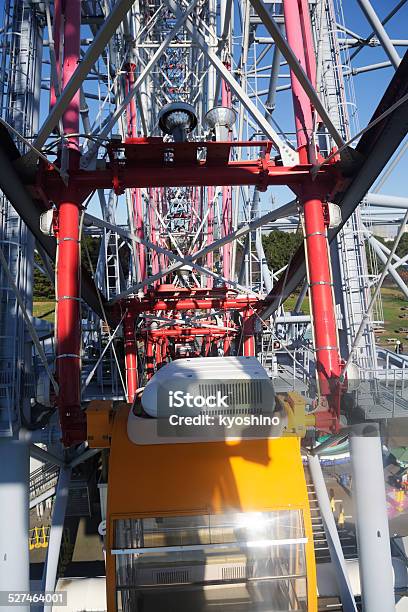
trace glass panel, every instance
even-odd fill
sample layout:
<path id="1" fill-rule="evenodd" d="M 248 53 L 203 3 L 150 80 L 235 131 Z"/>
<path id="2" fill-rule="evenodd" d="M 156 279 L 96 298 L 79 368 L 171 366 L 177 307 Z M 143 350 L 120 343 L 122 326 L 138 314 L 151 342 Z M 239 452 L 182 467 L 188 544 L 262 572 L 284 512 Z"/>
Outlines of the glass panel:
<path id="1" fill-rule="evenodd" d="M 231 543 L 238 542 L 252 542 L 268 540 L 297 539 L 304 536 L 300 512 L 292 511 L 240 513 L 232 513 L 216 515 L 183 516 L 120 520 L 116 521 L 115 538 L 115 549 L 160 547 Z"/>
<path id="2" fill-rule="evenodd" d="M 297 578 L 290 581 L 281 580 L 271 581 L 250 581 L 233 584 L 229 583 L 212 585 L 195 585 L 179 587 L 174 586 L 151 589 L 124 589 L 117 592 L 118 612 L 249 612 L 307 612 L 306 587 L 306 578 Z"/>
<path id="3" fill-rule="evenodd" d="M 306 610 L 307 592 L 306 583 L 305 544 L 302 516 L 300 511 L 291 510 L 278 512 L 234 513 L 215 515 L 183 516 L 120 520 L 115 524 L 115 548 L 120 550 L 116 556 L 118 600 L 118 609 L 126 611 L 149 610 L 157 611 L 171 609 L 164 604 L 171 602 L 174 609 L 204 611 L 214 607 L 239 611 L 268 610 L 273 611 Z"/>

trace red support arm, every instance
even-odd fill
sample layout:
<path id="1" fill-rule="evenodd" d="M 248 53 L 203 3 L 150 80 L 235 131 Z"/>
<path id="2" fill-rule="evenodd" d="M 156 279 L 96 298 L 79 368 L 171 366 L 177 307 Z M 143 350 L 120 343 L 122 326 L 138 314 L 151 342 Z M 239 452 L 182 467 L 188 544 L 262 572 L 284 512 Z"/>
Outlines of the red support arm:
<path id="1" fill-rule="evenodd" d="M 127 387 L 127 399 L 128 403 L 132 403 L 134 398 L 135 393 L 138 386 L 137 357 L 134 323 L 134 318 L 131 313 L 127 312 L 124 319 L 124 338 L 125 360 L 126 377 Z"/>
<path id="2" fill-rule="evenodd" d="M 222 235 L 225 236 L 231 232 L 232 228 L 232 187 L 229 185 L 223 187 L 222 196 Z M 227 243 L 223 248 L 223 274 L 224 278 L 230 279 L 233 274 L 231 270 L 231 243 Z M 221 92 L 222 106 L 229 108 L 231 108 L 232 101 L 230 88 L 224 79 L 222 79 L 221 86 Z M 229 130 L 229 140 L 231 140 L 231 133 Z M 229 69 L 229 65 L 225 65 Z"/>
<path id="3" fill-rule="evenodd" d="M 255 349 L 254 326 L 254 321 L 253 312 L 251 308 L 247 308 L 242 312 L 243 320 L 243 356 L 255 356 Z"/>
<path id="4" fill-rule="evenodd" d="M 80 314 L 80 280 L 79 276 L 80 264 L 79 252 L 80 248 L 79 221 L 81 198 L 74 183 L 70 181 L 67 187 L 60 191 L 58 201 L 58 230 L 57 234 L 58 254 L 56 292 L 57 305 L 56 322 L 56 343 L 57 375 L 59 386 L 58 404 L 64 445 L 68 446 L 83 441 L 86 437 L 86 423 L 84 414 L 81 410 L 80 375 L 81 359 L 80 355 L 81 339 Z M 67 84 L 77 66 L 80 55 L 81 0 L 73 0 L 65 3 L 63 86 Z M 79 109 L 80 103 L 78 91 L 69 104 L 62 118 L 64 133 L 68 137 L 69 171 L 76 172 L 79 164 L 79 138 L 69 134 L 79 134 Z"/>
<path id="5" fill-rule="evenodd" d="M 323 199 L 327 193 L 318 184 L 305 180 L 300 191 L 304 217 L 306 252 L 309 280 L 309 293 L 312 311 L 317 377 L 321 396 L 319 410 L 317 415 L 322 417 L 321 424 L 325 429 L 337 430 L 339 418 L 339 390 L 340 358 L 330 264 L 330 259 L 323 205 Z M 285 23 L 288 42 L 311 81 L 315 82 L 315 70 L 314 53 L 308 4 L 302 0 L 284 0 Z M 313 110 L 306 94 L 292 71 L 291 73 L 293 99 L 298 147 L 301 163 L 313 163 L 317 153 L 312 147 L 311 138 L 313 134 Z M 317 425 L 320 425 L 317 417 Z"/>
<path id="6" fill-rule="evenodd" d="M 153 350 L 154 344 L 152 338 L 150 334 L 147 334 L 145 346 L 146 346 L 145 354 L 146 356 L 146 368 L 147 378 L 150 379 L 154 374 L 154 359 Z"/>
<path id="7" fill-rule="evenodd" d="M 211 245 L 214 240 L 214 204 L 213 202 L 215 194 L 214 186 L 209 186 L 207 190 L 207 204 L 208 208 L 207 225 L 207 245 Z M 212 271 L 214 266 L 214 252 L 209 252 L 206 257 L 206 264 L 208 269 Z M 207 288 L 210 289 L 213 287 L 213 277 L 209 276 L 207 278 Z"/>
<path id="8" fill-rule="evenodd" d="M 134 229 L 136 235 L 140 238 L 144 238 L 143 221 L 143 206 L 142 197 L 140 189 L 136 188 L 132 190 L 133 215 Z M 135 99 L 133 96 L 127 109 L 127 129 L 129 138 L 137 138 L 137 111 Z M 146 278 L 146 250 L 144 245 L 137 243 L 135 247 L 137 255 L 137 268 L 138 280 L 141 281 Z M 135 78 L 135 64 L 127 64 L 127 74 L 125 92 L 126 94 L 133 89 Z"/>
<path id="9" fill-rule="evenodd" d="M 61 36 L 62 3 L 62 0 L 54 0 L 54 13 L 53 32 L 54 50 L 55 54 L 56 74 L 60 83 L 60 58 Z M 50 88 L 50 109 L 51 111 L 56 102 L 56 91 L 54 85 L 53 79 L 51 79 Z"/>

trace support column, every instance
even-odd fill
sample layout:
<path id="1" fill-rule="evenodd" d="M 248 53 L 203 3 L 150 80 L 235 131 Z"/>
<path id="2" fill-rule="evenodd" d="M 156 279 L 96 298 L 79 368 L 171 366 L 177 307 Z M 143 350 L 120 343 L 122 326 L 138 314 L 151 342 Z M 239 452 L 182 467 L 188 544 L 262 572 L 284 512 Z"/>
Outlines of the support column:
<path id="1" fill-rule="evenodd" d="M 381 441 L 378 423 L 364 423 L 353 426 L 350 438 L 350 448 L 353 478 L 353 497 L 355 508 L 358 541 L 359 563 L 363 608 L 363 612 L 395 612 L 395 603 L 392 562 L 383 466 Z"/>
<path id="2" fill-rule="evenodd" d="M 322 189 L 306 183 L 301 188 L 301 202 L 303 207 L 305 231 L 306 257 L 309 277 L 309 292 L 313 317 L 312 321 L 313 325 L 317 375 L 323 411 L 320 424 L 332 430 L 336 430 L 338 421 L 340 407 L 338 378 L 340 374 L 340 362 L 334 301 L 333 296 L 329 253 L 322 197 Z M 284 10 L 286 33 L 289 44 L 312 83 L 316 82 L 316 69 L 308 3 L 303 0 L 284 0 Z M 292 71 L 291 77 L 298 149 L 301 163 L 315 163 L 316 151 L 311 138 L 313 131 L 313 115 L 310 100 Z M 327 402 L 331 417 L 325 410 Z"/>
<path id="3" fill-rule="evenodd" d="M 232 226 L 232 190 L 231 186 L 224 186 L 222 190 L 222 235 L 226 236 L 231 232 Z M 223 276 L 227 279 L 234 278 L 234 272 L 231 268 L 231 242 L 230 242 L 223 246 Z M 226 108 L 231 108 L 232 103 L 231 94 L 231 89 L 223 78 L 221 84 L 221 105 Z M 228 129 L 228 140 L 231 140 L 231 131 Z M 225 64 L 226 68 L 230 70 L 229 64 Z"/>
<path id="4" fill-rule="evenodd" d="M 338 585 L 340 597 L 344 612 L 357 612 L 357 608 L 347 572 L 344 556 L 330 503 L 326 485 L 318 456 L 309 455 L 308 460 L 309 468 L 317 498 L 320 512 L 322 517 L 325 532 L 330 554 L 330 557 L 336 572 L 336 580 Z"/>
<path id="5" fill-rule="evenodd" d="M 64 90 L 77 68 L 80 60 L 80 39 L 81 17 L 81 0 L 71 0 L 64 3 L 64 52 L 62 82 L 62 90 Z M 67 145 L 70 153 L 69 158 L 69 163 L 70 169 L 75 169 L 79 167 L 79 140 L 78 136 L 74 136 L 70 137 L 70 134 L 79 134 L 80 114 L 80 90 L 78 90 L 68 105 L 64 113 L 62 118 L 64 133 L 67 138 Z M 72 153 L 74 150 L 77 154 L 76 156 Z"/>
<path id="6" fill-rule="evenodd" d="M 320 391 L 323 396 L 329 396 L 336 392 L 335 388 L 340 374 L 340 364 L 335 313 L 327 236 L 322 202 L 318 190 L 313 194 L 313 187 L 304 190 L 302 201 L 304 216 L 306 255 L 308 265 L 309 287 L 309 292 L 311 304 L 316 358 L 316 367 Z"/>
<path id="7" fill-rule="evenodd" d="M 54 12 L 53 33 L 53 37 L 55 57 L 55 61 L 57 78 L 60 79 L 60 59 L 61 37 L 61 29 L 62 7 L 62 0 L 54 0 Z M 50 111 L 53 108 L 57 100 L 56 92 L 53 81 L 51 77 L 50 86 Z"/>
<path id="8" fill-rule="evenodd" d="M 80 380 L 80 287 L 79 270 L 80 266 L 79 251 L 80 247 L 79 224 L 81 199 L 71 180 L 63 193 L 58 204 L 58 231 L 57 242 L 58 248 L 56 293 L 57 299 L 56 333 L 57 345 L 57 375 L 60 388 L 58 402 L 64 444 L 68 446 L 84 440 L 86 436 L 86 422 L 81 409 Z M 80 56 L 80 40 L 81 4 L 80 0 L 73 0 L 65 3 L 64 42 L 63 87 L 67 85 L 77 66 Z M 62 152 L 61 159 L 65 162 L 64 153 L 68 154 L 67 166 L 69 171 L 78 169 L 80 156 L 79 147 L 79 124 L 80 95 L 79 90 L 72 99 L 64 113 L 62 122 L 66 141 L 66 148 Z"/>
<path id="9" fill-rule="evenodd" d="M 146 357 L 146 368 L 147 378 L 150 379 L 154 374 L 154 365 L 153 346 L 153 342 L 152 338 L 150 334 L 148 334 L 146 341 L 146 349 L 145 353 Z"/>
<path id="10" fill-rule="evenodd" d="M 167 337 L 165 337 L 164 339 L 163 337 L 162 349 L 161 353 L 162 361 L 162 365 L 165 365 L 167 361 L 169 352 L 169 341 Z"/>
<path id="11" fill-rule="evenodd" d="M 58 255 L 56 275 L 57 323 L 56 329 L 57 349 L 57 377 L 59 385 L 58 403 L 64 444 L 68 446 L 85 439 L 85 418 L 81 411 L 80 372 L 80 346 L 81 342 L 80 325 L 80 311 L 79 250 L 80 246 L 79 235 L 79 203 L 74 191 L 66 189 L 66 198 L 59 203 L 58 207 L 59 217 L 59 226 L 57 239 Z M 73 197 L 69 198 L 70 192 Z"/>
<path id="12" fill-rule="evenodd" d="M 215 190 L 213 186 L 209 186 L 207 189 L 207 204 L 208 208 L 207 223 L 207 246 L 211 245 L 214 241 L 214 209 L 215 203 L 213 203 L 214 198 L 215 194 Z M 214 256 L 213 252 L 209 252 L 206 257 L 206 265 L 208 269 L 212 271 L 214 266 Z M 213 277 L 207 276 L 207 288 L 210 289 L 213 287 Z"/>
<path id="13" fill-rule="evenodd" d="M 158 234 L 157 223 L 155 213 L 153 207 L 149 205 L 148 210 L 150 230 L 150 239 L 153 243 L 160 244 L 160 239 Z M 158 255 L 157 251 L 153 250 L 151 252 L 151 274 L 154 275 L 158 274 L 160 269 L 159 255 Z M 154 206 L 158 208 L 159 206 L 157 189 L 149 189 L 149 200 L 153 198 Z M 159 285 L 159 281 L 154 281 L 153 285 L 155 289 Z"/>
<path id="14" fill-rule="evenodd" d="M 302 5 L 300 0 L 284 0 L 284 11 L 286 34 L 288 42 L 296 56 L 300 64 L 314 83 L 315 76 L 310 73 L 313 68 L 313 64 L 311 60 L 312 54 L 314 55 L 314 49 L 309 47 L 312 43 L 311 33 L 307 32 L 310 28 L 310 16 L 303 14 Z M 291 79 L 294 111 L 295 117 L 296 132 L 300 163 L 307 163 L 309 160 L 309 144 L 313 129 L 313 119 L 311 103 L 305 91 L 291 70 Z"/>
<path id="15" fill-rule="evenodd" d="M 157 370 L 161 368 L 163 364 L 163 356 L 164 338 L 163 337 L 157 339 L 156 346 L 155 345 L 156 351 L 155 357 L 156 363 L 156 368 Z"/>
<path id="16" fill-rule="evenodd" d="M 0 523 L 0 591 L 30 591 L 29 570 L 29 549 L 28 545 L 29 523 L 29 444 L 18 440 L 7 438 L 0 438 L 0 510 L 1 514 Z M 11 608 L 17 612 L 29 612 L 30 606 L 24 605 Z"/>
<path id="17" fill-rule="evenodd" d="M 211 334 L 209 334 L 205 336 L 204 341 L 204 356 L 207 357 L 211 355 L 212 345 L 212 339 Z"/>
<path id="18" fill-rule="evenodd" d="M 243 310 L 243 356 L 255 356 L 255 349 L 254 326 L 254 321 L 253 314 L 250 309 Z"/>
<path id="19" fill-rule="evenodd" d="M 52 517 L 52 521 L 46 560 L 44 565 L 43 582 L 43 591 L 54 591 L 56 586 L 58 565 L 62 539 L 66 510 L 68 500 L 70 477 L 71 479 L 71 468 L 61 467 L 60 469 Z M 52 605 L 45 605 L 44 612 L 52 612 Z"/>
<path id="20" fill-rule="evenodd" d="M 377 15 L 369 0 L 357 0 L 366 17 L 381 43 L 392 64 L 396 70 L 400 64 L 401 60 L 384 27 Z"/>
<path id="21" fill-rule="evenodd" d="M 143 221 L 143 207 L 141 189 L 131 189 L 133 208 L 133 212 L 134 230 L 137 237 L 142 239 L 144 238 Z M 135 138 L 138 136 L 137 131 L 137 110 L 135 97 L 132 97 L 127 108 L 127 136 L 130 138 Z M 143 281 L 146 277 L 146 250 L 144 245 L 136 242 L 135 246 L 138 267 L 137 271 L 138 277 L 138 282 Z M 126 85 L 125 92 L 126 95 L 133 89 L 135 81 L 135 65 L 131 63 L 127 65 Z"/>
<path id="22" fill-rule="evenodd" d="M 230 355 L 232 340 L 232 335 L 229 334 L 231 333 L 227 333 L 224 338 L 223 345 L 224 356 L 228 356 Z M 224 323 L 227 327 L 231 327 L 232 325 L 232 321 L 230 313 L 227 313 L 224 319 Z"/>
<path id="23" fill-rule="evenodd" d="M 133 315 L 128 311 L 125 316 L 124 321 L 124 339 L 125 361 L 127 392 L 127 399 L 128 403 L 133 403 L 135 393 L 138 386 L 137 357 L 137 353 L 135 336 L 134 321 Z"/>

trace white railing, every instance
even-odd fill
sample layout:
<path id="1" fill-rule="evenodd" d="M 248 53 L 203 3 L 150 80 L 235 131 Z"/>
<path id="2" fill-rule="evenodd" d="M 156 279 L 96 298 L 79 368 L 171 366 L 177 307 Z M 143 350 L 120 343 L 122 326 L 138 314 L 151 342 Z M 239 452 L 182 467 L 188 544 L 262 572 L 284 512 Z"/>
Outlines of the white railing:
<path id="1" fill-rule="evenodd" d="M 367 406 L 366 415 L 373 419 L 377 415 L 379 418 L 403 416 L 408 416 L 408 367 L 396 368 L 389 368 L 379 369 L 366 369 L 360 373 L 363 377 L 356 392 L 357 403 L 362 407 Z"/>

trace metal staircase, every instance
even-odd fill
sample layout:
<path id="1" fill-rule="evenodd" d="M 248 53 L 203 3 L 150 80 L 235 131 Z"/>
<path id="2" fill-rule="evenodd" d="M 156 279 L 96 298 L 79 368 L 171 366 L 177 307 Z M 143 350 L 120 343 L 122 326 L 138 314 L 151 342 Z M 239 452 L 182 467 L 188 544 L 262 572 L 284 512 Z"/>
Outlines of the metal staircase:
<path id="1" fill-rule="evenodd" d="M 118 234 L 115 232 L 105 231 L 104 244 L 105 248 L 106 276 L 106 296 L 109 300 L 120 293 L 120 274 L 119 253 Z"/>
<path id="2" fill-rule="evenodd" d="M 307 469 L 305 469 L 312 524 L 314 543 L 316 563 L 329 563 L 331 559 L 323 522 L 320 512 L 314 487 Z M 338 532 L 345 559 L 354 559 L 358 557 L 357 550 L 357 543 L 355 534 L 346 529 L 339 529 Z"/>
<path id="3" fill-rule="evenodd" d="M 315 556 L 317 566 L 320 564 L 330 563 L 331 559 L 323 522 L 319 507 L 315 490 L 307 467 L 305 465 L 305 472 L 311 516 Z M 357 544 L 355 534 L 345 529 L 339 529 L 338 531 L 341 545 L 345 559 L 353 559 L 357 558 Z M 318 612 L 330 611 L 339 612 L 344 609 L 338 597 L 318 597 Z"/>
<path id="4" fill-rule="evenodd" d="M 30 485 L 29 489 L 30 503 L 30 509 L 34 508 L 38 505 L 54 495 L 56 491 L 56 487 L 59 473 L 59 467 L 50 463 L 46 463 L 41 466 L 30 474 Z"/>
<path id="5" fill-rule="evenodd" d="M 365 246 L 362 228 L 361 215 L 359 211 L 350 218 L 350 219 L 343 229 L 337 244 L 339 252 L 340 265 L 342 272 L 342 291 L 348 316 L 348 323 L 347 328 L 343 330 L 347 337 L 348 349 L 352 345 L 369 304 L 370 295 L 367 264 L 364 250 Z M 375 337 L 371 322 L 366 327 L 355 355 L 359 366 L 363 368 L 375 368 L 376 360 Z"/>

